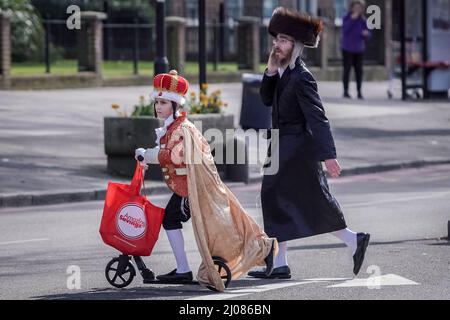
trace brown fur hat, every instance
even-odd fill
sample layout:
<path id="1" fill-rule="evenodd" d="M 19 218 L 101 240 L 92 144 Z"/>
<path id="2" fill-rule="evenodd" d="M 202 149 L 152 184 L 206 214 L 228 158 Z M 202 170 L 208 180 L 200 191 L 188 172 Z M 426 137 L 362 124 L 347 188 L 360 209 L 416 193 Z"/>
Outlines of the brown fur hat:
<path id="1" fill-rule="evenodd" d="M 271 35 L 275 37 L 280 33 L 286 34 L 301 42 L 308 47 L 317 47 L 319 40 L 320 33 L 323 31 L 323 23 L 320 19 L 314 18 L 304 13 L 282 7 L 277 7 L 274 11 L 269 24 L 268 30 Z"/>

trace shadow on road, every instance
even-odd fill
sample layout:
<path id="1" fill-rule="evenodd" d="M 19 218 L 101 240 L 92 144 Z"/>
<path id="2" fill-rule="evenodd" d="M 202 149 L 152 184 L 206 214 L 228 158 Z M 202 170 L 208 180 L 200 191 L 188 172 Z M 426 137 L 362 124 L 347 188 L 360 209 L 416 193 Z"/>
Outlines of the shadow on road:
<path id="1" fill-rule="evenodd" d="M 152 284 L 145 287 L 137 287 L 125 289 L 109 288 L 95 288 L 88 291 L 72 293 L 47 295 L 33 297 L 30 299 L 41 300 L 121 300 L 130 299 L 134 300 L 139 299 L 184 299 L 192 297 L 205 296 L 218 293 L 198 285 L 182 285 Z M 245 293 L 245 289 L 252 289 L 257 285 L 273 284 L 281 282 L 285 282 L 290 280 L 273 281 L 275 280 L 249 280 L 244 279 L 232 281 L 228 291 L 222 294 L 233 293 L 233 289 L 239 289 L 239 293 Z"/>
<path id="2" fill-rule="evenodd" d="M 399 244 L 410 243 L 415 242 L 420 243 L 433 241 L 433 243 L 423 243 L 429 245 L 439 245 L 443 246 L 450 245 L 446 238 L 429 238 L 427 239 L 411 239 L 407 240 L 389 241 L 383 241 L 385 242 L 378 241 L 370 242 L 370 246 L 379 245 L 388 245 Z M 346 245 L 342 243 L 338 243 L 336 244 L 324 244 L 316 245 L 294 246 L 288 247 L 288 251 L 307 250 L 325 249 L 346 248 Z"/>

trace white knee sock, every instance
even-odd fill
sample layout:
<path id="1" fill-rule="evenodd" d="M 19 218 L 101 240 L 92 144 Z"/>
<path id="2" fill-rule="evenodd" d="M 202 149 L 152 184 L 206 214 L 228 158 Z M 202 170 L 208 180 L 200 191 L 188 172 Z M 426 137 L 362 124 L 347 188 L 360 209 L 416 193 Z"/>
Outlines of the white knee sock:
<path id="1" fill-rule="evenodd" d="M 288 265 L 287 260 L 287 241 L 283 241 L 285 242 L 280 242 L 278 243 L 279 247 L 278 255 L 276 257 L 274 263 L 274 268 L 277 268 L 282 266 L 286 266 Z"/>
<path id="2" fill-rule="evenodd" d="M 177 273 L 183 273 L 191 271 L 188 263 L 186 253 L 184 247 L 184 240 L 181 228 L 175 230 L 166 230 L 166 233 L 173 251 L 176 260 L 177 266 Z"/>
<path id="3" fill-rule="evenodd" d="M 356 233 L 351 230 L 347 228 L 348 229 L 344 229 L 330 233 L 342 241 L 348 246 L 352 253 L 352 255 L 354 255 L 356 251 L 357 245 L 357 233 Z"/>

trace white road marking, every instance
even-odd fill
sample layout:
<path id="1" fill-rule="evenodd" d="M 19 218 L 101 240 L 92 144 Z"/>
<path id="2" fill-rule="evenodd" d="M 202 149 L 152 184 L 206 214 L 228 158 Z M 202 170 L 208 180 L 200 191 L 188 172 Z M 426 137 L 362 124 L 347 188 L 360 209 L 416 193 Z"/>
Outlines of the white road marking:
<path id="1" fill-rule="evenodd" d="M 450 192 L 442 192 L 440 193 L 434 193 L 429 195 L 417 196 L 408 197 L 392 199 L 388 199 L 379 201 L 373 201 L 365 202 L 350 204 L 346 204 L 345 207 L 346 208 L 361 207 L 374 206 L 382 204 L 386 204 L 390 203 L 401 202 L 419 200 L 429 199 L 444 196 L 450 196 Z"/>
<path id="2" fill-rule="evenodd" d="M 14 241 L 4 242 L 0 242 L 0 245 L 4 245 L 19 244 L 33 242 L 50 241 L 50 239 L 48 238 L 41 238 L 39 239 L 34 239 L 22 240 Z"/>
<path id="3" fill-rule="evenodd" d="M 312 283 L 315 281 L 288 281 L 288 280 L 281 283 L 268 284 L 252 287 L 251 288 L 237 289 L 236 290 L 230 289 L 221 293 L 199 296 L 186 299 L 187 300 L 223 300 L 262 292 L 277 289 L 285 288 L 293 286 L 301 285 L 302 284 Z"/>
<path id="4" fill-rule="evenodd" d="M 353 280 L 353 278 L 314 278 L 312 279 L 303 279 L 303 281 L 323 282 L 341 281 L 344 281 Z"/>
<path id="5" fill-rule="evenodd" d="M 240 297 L 247 295 L 259 293 L 271 290 L 281 289 L 301 285 L 313 283 L 334 282 L 339 282 L 344 281 L 341 283 L 327 286 L 326 288 L 366 287 L 369 288 L 379 284 L 380 287 L 387 286 L 414 285 L 419 285 L 418 283 L 403 277 L 393 274 L 385 275 L 363 279 L 339 278 L 320 278 L 306 279 L 295 281 L 288 280 L 281 282 L 240 289 L 229 289 L 221 293 L 192 297 L 185 300 L 223 300 Z"/>
<path id="6" fill-rule="evenodd" d="M 364 279 L 353 279 L 342 283 L 329 286 L 326 288 L 333 288 L 356 287 L 369 287 L 374 285 L 379 284 L 380 287 L 385 286 L 389 286 L 412 285 L 420 285 L 413 281 L 403 277 L 393 274 L 384 275 L 371 277 Z"/>

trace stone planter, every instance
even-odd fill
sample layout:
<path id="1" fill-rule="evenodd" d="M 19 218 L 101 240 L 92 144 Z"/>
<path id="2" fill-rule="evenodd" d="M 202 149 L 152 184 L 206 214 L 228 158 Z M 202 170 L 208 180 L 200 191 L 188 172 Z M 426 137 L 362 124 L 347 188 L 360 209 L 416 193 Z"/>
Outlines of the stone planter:
<path id="1" fill-rule="evenodd" d="M 234 115 L 212 114 L 191 114 L 193 115 L 188 115 L 188 119 L 195 124 L 198 129 L 201 129 L 202 135 L 209 129 L 217 129 L 221 131 L 224 137 L 226 133 L 226 129 L 234 129 Z M 201 123 L 201 128 L 199 124 L 199 123 Z"/>
<path id="2" fill-rule="evenodd" d="M 136 163 L 134 156 L 135 149 L 140 147 L 145 148 L 151 148 L 156 146 L 155 142 L 156 138 L 155 129 L 163 125 L 163 121 L 152 117 L 104 117 L 104 140 L 105 152 L 107 156 L 107 168 L 109 173 L 116 175 L 131 177 L 133 175 Z M 196 125 L 203 133 L 209 129 L 214 128 L 220 130 L 225 138 L 226 129 L 234 129 L 234 115 L 210 114 L 200 114 L 198 115 L 188 115 L 188 119 Z M 145 177 L 152 180 L 163 180 L 159 166 L 150 165 Z M 226 172 L 225 166 L 217 165 L 222 177 L 225 178 Z"/>
<path id="3" fill-rule="evenodd" d="M 143 117 L 104 117 L 104 142 L 105 152 L 107 156 L 107 168 L 108 172 L 114 175 L 132 177 L 135 169 L 136 161 L 134 158 L 135 149 L 140 147 L 147 148 L 151 148 L 156 146 L 156 136 L 155 129 L 163 125 L 163 121 L 152 117 L 141 116 Z M 162 177 L 160 170 L 157 166 L 149 166 L 149 170 L 146 174 L 146 178 L 155 179 L 161 179 Z"/>

